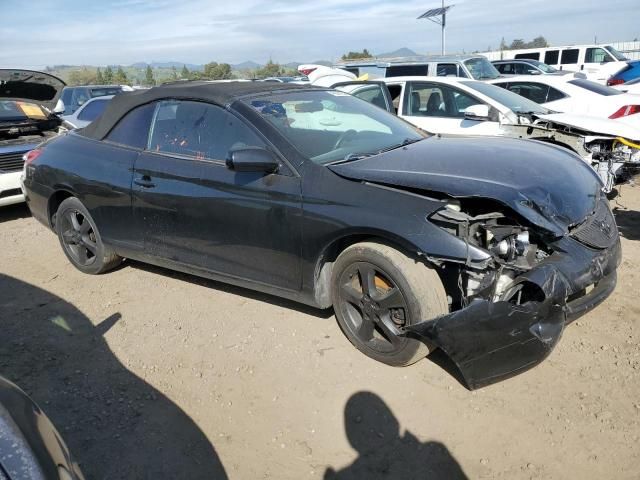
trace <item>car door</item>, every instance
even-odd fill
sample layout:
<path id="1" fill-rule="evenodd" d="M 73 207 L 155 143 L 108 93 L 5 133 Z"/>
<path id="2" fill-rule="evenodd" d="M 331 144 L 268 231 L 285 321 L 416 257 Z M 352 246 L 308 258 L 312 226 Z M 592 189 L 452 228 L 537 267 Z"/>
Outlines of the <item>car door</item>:
<path id="1" fill-rule="evenodd" d="M 473 105 L 485 104 L 486 103 L 461 90 L 450 85 L 427 82 L 407 82 L 404 89 L 399 116 L 428 132 L 447 135 L 476 135 L 481 136 L 501 134 L 496 114 L 496 120 L 478 120 L 465 117 L 465 109 Z"/>
<path id="2" fill-rule="evenodd" d="M 157 105 L 147 150 L 140 155 L 135 166 L 133 180 L 135 220 L 142 225 L 146 254 L 155 259 L 196 269 L 292 290 L 300 289 L 301 207 L 300 178 L 283 163 L 276 173 L 266 175 L 260 172 L 235 172 L 226 167 L 225 161 L 230 149 L 249 146 L 270 148 L 262 137 L 240 119 L 221 107 L 201 102 L 166 100 Z"/>

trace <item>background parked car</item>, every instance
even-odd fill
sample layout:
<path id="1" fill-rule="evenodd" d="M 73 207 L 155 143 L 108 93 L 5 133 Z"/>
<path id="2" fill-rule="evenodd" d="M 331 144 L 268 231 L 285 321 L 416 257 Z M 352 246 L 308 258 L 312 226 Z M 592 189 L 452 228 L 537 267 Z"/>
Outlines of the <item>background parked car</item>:
<path id="1" fill-rule="evenodd" d="M 500 73 L 502 76 L 527 75 L 548 75 L 550 74 L 561 75 L 572 73 L 566 70 L 558 70 L 542 62 L 530 59 L 515 59 L 513 60 L 505 60 L 493 61 L 492 63 Z"/>
<path id="2" fill-rule="evenodd" d="M 608 79 L 607 85 L 611 86 L 620 85 L 633 80 L 640 78 L 640 60 L 633 61 L 627 61 L 628 65 Z"/>
<path id="3" fill-rule="evenodd" d="M 335 67 L 349 71 L 358 77 L 367 74 L 370 79 L 389 77 L 408 76 L 432 76 L 472 78 L 478 80 L 496 79 L 501 75 L 495 68 L 483 55 L 449 55 L 445 56 L 426 56 L 406 57 L 384 60 L 368 59 L 352 62 L 336 62 Z"/>
<path id="4" fill-rule="evenodd" d="M 506 79 L 500 79 L 490 82 L 555 111 L 573 114 L 587 115 L 602 118 L 614 119 L 619 122 L 623 122 L 640 129 L 640 96 L 632 94 L 627 94 L 619 90 L 582 78 L 576 78 L 572 76 L 523 76 Z"/>
<path id="5" fill-rule="evenodd" d="M 124 91 L 124 87 L 120 85 L 92 85 L 88 86 L 81 86 L 65 87 L 62 93 L 61 99 L 65 107 L 64 115 L 72 115 L 76 110 L 90 99 L 99 96 L 112 96 Z"/>
<path id="6" fill-rule="evenodd" d="M 83 480 L 84 477 L 59 433 L 44 412 L 17 386 L 8 380 L 0 376 L 0 478 L 4 480 L 27 480 L 38 479 Z"/>
<path id="7" fill-rule="evenodd" d="M 20 186 L 20 177 L 22 173 L 24 161 L 23 156 L 42 142 L 57 135 L 62 121 L 53 112 L 65 84 L 61 79 L 46 73 L 23 70 L 7 70 L 0 70 L 0 206 L 24 202 L 24 196 Z M 18 92 L 19 96 L 13 96 Z"/>
<path id="8" fill-rule="evenodd" d="M 501 136 L 532 139 L 552 143 L 575 152 L 596 169 L 602 180 L 606 192 L 610 192 L 615 184 L 626 180 L 640 163 L 639 129 L 607 119 L 559 113 L 555 113 L 525 98 L 485 82 L 451 78 L 425 77 L 399 77 L 382 79 L 378 82 L 345 82 L 334 86 L 397 114 L 420 128 L 435 134 L 463 136 Z"/>
<path id="9" fill-rule="evenodd" d="M 83 128 L 101 115 L 109 102 L 113 97 L 113 95 L 107 95 L 109 96 L 95 97 L 89 100 L 80 107 L 71 115 L 63 115 L 61 118 L 74 128 Z"/>
<path id="10" fill-rule="evenodd" d="M 581 45 L 511 50 L 505 50 L 497 52 L 488 52 L 483 55 L 493 60 L 528 59 L 536 60 L 561 70 L 579 71 L 586 74 L 588 78 L 599 83 L 605 84 L 609 78 L 627 66 L 628 59 L 621 53 L 611 46 L 593 45 Z"/>

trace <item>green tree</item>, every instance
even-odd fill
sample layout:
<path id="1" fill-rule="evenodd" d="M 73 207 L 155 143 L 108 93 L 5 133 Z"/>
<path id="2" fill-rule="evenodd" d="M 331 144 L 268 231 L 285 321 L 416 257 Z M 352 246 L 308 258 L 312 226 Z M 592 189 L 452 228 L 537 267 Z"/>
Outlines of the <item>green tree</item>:
<path id="1" fill-rule="evenodd" d="M 82 85 L 90 85 L 96 83 L 96 75 L 95 71 L 87 69 L 85 66 L 80 69 L 74 70 L 70 73 L 68 80 L 68 84 L 73 86 Z"/>
<path id="2" fill-rule="evenodd" d="M 211 80 L 215 80 L 228 79 L 232 78 L 231 68 L 229 64 L 223 63 L 219 64 L 215 62 L 210 62 L 204 66 L 202 77 Z"/>
<path id="3" fill-rule="evenodd" d="M 178 80 L 178 75 L 177 70 L 175 66 L 172 66 L 171 69 L 170 80 L 173 81 Z"/>
<path id="4" fill-rule="evenodd" d="M 371 58 L 372 56 L 370 52 L 365 48 L 362 52 L 358 52 L 350 51 L 346 54 L 342 55 L 342 60 L 354 60 L 367 58 Z"/>
<path id="5" fill-rule="evenodd" d="M 264 67 L 257 69 L 255 73 L 257 78 L 263 78 L 277 76 L 281 75 L 281 67 L 279 64 L 275 63 L 270 59 Z"/>
<path id="6" fill-rule="evenodd" d="M 112 69 L 111 66 L 107 66 L 104 72 L 103 77 L 105 83 L 108 84 L 112 83 L 114 79 L 114 74 Z"/>
<path id="7" fill-rule="evenodd" d="M 186 79 L 190 77 L 190 73 L 186 66 L 187 65 L 183 65 L 181 72 L 181 78 Z"/>
<path id="8" fill-rule="evenodd" d="M 521 49 L 526 48 L 526 44 L 523 39 L 514 39 L 511 43 L 509 47 L 509 49 L 513 50 L 516 49 Z"/>
<path id="9" fill-rule="evenodd" d="M 549 45 L 546 39 L 542 36 L 539 36 L 535 38 L 528 44 L 528 48 L 545 48 L 549 46 Z"/>
<path id="10" fill-rule="evenodd" d="M 114 83 L 122 85 L 122 84 L 126 84 L 128 83 L 128 79 L 126 74 L 124 71 L 121 66 L 119 66 L 115 74 L 113 79 Z"/>
<path id="11" fill-rule="evenodd" d="M 150 65 L 147 65 L 145 76 L 145 85 L 152 86 L 156 84 L 152 69 Z"/>
<path id="12" fill-rule="evenodd" d="M 101 71 L 100 68 L 97 68 L 96 74 L 96 78 L 95 80 L 96 84 L 101 85 L 105 83 L 105 81 L 104 79 Z"/>

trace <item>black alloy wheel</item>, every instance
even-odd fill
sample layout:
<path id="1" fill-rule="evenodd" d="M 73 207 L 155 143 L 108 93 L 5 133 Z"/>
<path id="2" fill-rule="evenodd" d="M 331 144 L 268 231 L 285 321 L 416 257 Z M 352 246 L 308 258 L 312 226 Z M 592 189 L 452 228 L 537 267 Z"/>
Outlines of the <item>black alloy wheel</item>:
<path id="1" fill-rule="evenodd" d="M 380 267 L 368 262 L 355 262 L 348 266 L 342 273 L 339 280 L 339 308 L 351 333 L 356 336 L 361 343 L 367 346 L 373 351 L 385 354 L 397 352 L 405 346 L 408 340 L 398 336 L 400 332 L 399 328 L 407 324 L 408 318 L 408 306 L 400 289 Z"/>

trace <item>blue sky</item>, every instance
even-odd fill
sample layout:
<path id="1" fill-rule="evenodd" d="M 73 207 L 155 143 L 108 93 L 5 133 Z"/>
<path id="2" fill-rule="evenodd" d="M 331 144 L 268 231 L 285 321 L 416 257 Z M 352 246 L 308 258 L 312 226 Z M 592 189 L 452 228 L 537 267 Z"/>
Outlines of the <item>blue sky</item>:
<path id="1" fill-rule="evenodd" d="M 421 53 L 440 53 L 440 28 L 431 22 L 416 19 L 424 10 L 440 5 L 440 0 L 330 0 L 312 1 L 290 0 L 103 0 L 99 1 L 61 0 L 0 0 L 0 67 L 39 67 L 56 64 L 128 64 L 139 61 L 177 61 L 189 63 L 205 63 L 211 61 L 237 63 L 247 60 L 263 62 L 270 58 L 283 63 L 291 61 L 335 60 L 346 51 L 366 48 L 377 54 L 407 46 Z M 640 39 L 639 0 L 621 0 L 605 2 L 589 0 L 451 0 L 455 5 L 448 19 L 447 44 L 449 53 L 497 48 L 503 35 L 508 42 L 514 38 L 530 39 L 540 34 L 556 45 L 594 42 L 594 35 L 602 42 Z"/>

